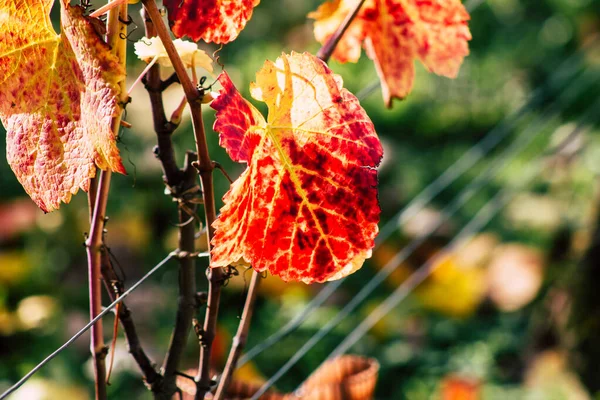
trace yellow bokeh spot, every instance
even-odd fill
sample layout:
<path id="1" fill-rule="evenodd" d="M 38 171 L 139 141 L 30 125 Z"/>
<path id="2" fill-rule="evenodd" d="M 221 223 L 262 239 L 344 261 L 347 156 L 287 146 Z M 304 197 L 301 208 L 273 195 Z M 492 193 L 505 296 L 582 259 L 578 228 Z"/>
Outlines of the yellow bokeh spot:
<path id="1" fill-rule="evenodd" d="M 16 284 L 20 282 L 25 278 L 26 278 L 31 270 L 31 265 L 28 261 L 26 254 L 22 251 L 12 250 L 14 251 L 0 251 L 0 284 L 7 286 Z"/>
<path id="2" fill-rule="evenodd" d="M 450 255 L 444 257 L 439 260 L 430 278 L 416 290 L 416 296 L 424 307 L 453 317 L 464 318 L 472 314 L 483 300 L 487 288 L 485 271 L 480 268 L 459 266 L 455 257 Z"/>

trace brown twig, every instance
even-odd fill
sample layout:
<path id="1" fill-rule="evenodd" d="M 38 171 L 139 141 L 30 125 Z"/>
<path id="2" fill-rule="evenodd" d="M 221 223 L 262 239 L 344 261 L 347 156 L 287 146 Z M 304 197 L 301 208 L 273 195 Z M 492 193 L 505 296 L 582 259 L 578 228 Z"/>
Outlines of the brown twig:
<path id="1" fill-rule="evenodd" d="M 101 171 L 99 178 L 91 185 L 91 189 L 96 195 L 94 201 L 90 200 L 90 208 L 93 212 L 90 225 L 90 234 L 86 242 L 88 263 L 90 302 L 90 319 L 94 318 L 101 312 L 102 306 L 101 272 L 103 244 L 103 232 L 106 207 L 110 185 L 111 171 Z M 95 395 L 97 400 L 106 400 L 106 373 L 105 360 L 107 351 L 103 338 L 101 322 L 97 322 L 91 329 L 91 349 L 93 358 L 95 382 Z M 118 59 L 124 67 L 126 51 L 124 44 L 119 35 L 125 27 L 118 21 L 121 15 L 127 16 L 127 5 L 126 3 L 110 11 L 107 21 L 107 42 Z M 120 129 L 121 112 L 113 119 L 111 128 L 116 137 Z M 123 80 L 120 84 L 122 94 L 125 90 Z"/>
<path id="2" fill-rule="evenodd" d="M 355 7 L 346 17 L 336 31 L 318 51 L 316 56 L 322 60 L 327 64 L 328 61 L 342 37 L 358 13 L 363 4 L 364 4 L 365 0 L 362 0 L 357 3 Z"/>
<path id="3" fill-rule="evenodd" d="M 90 235 L 86 241 L 88 265 L 89 290 L 90 304 L 90 319 L 94 318 L 102 311 L 101 264 L 103 223 L 110 182 L 110 172 L 102 171 L 99 178 L 93 210 L 93 216 L 90 229 Z M 91 331 L 91 348 L 93 360 L 95 385 L 95 395 L 97 400 L 102 400 L 106 399 L 106 375 L 105 360 L 107 352 L 103 339 L 102 325 L 101 320 L 92 326 Z"/>
<path id="4" fill-rule="evenodd" d="M 223 400 L 232 377 L 237 365 L 238 360 L 245 346 L 247 339 L 255 302 L 257 295 L 259 283 L 261 279 L 261 274 L 253 270 L 251 281 L 237 332 L 233 340 L 231 349 L 214 398 L 216 400 Z"/>
<path id="5" fill-rule="evenodd" d="M 216 218 L 216 211 L 212 177 L 213 165 L 210 158 L 201 113 L 201 95 L 187 74 L 185 67 L 174 46 L 167 28 L 164 23 L 154 0 L 141 0 L 153 23 L 157 33 L 163 44 L 183 88 L 190 109 L 198 156 L 198 161 L 195 165 L 199 173 L 201 182 L 206 223 L 208 230 L 207 240 L 209 249 L 214 232 L 212 225 Z M 206 392 L 210 390 L 211 382 L 209 368 L 210 355 L 213 341 L 215 336 L 221 289 L 223 282 L 223 272 L 221 268 L 208 270 L 209 284 L 207 310 L 203 327 L 203 334 L 200 349 L 200 358 L 197 379 L 196 399 L 203 399 Z"/>

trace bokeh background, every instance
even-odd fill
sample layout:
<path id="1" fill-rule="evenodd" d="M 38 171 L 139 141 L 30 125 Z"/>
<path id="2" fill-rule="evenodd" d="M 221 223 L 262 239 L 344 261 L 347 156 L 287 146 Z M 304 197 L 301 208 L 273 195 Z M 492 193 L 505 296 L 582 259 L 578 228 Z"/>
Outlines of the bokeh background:
<path id="1" fill-rule="evenodd" d="M 593 399 L 600 390 L 600 342 L 600 302 L 594 291 L 600 280 L 598 222 L 600 158 L 600 82 L 600 2 L 592 0 L 470 0 L 465 3 L 471 11 L 472 50 L 455 81 L 434 76 L 418 64 L 414 90 L 405 101 L 395 101 L 392 109 L 384 108 L 372 63 L 364 54 L 358 64 L 330 64 L 344 79 L 346 88 L 359 95 L 384 144 L 385 156 L 380 169 L 381 228 L 387 235 L 361 270 L 348 278 L 323 305 L 314 310 L 296 331 L 242 367 L 236 378 L 259 382 L 272 375 L 315 333 L 341 310 L 396 254 L 442 219 L 443 223 L 377 289 L 277 382 L 276 388 L 285 392 L 296 389 L 352 330 L 432 255 L 446 254 L 430 278 L 414 290 L 349 351 L 376 358 L 381 366 L 376 398 L 389 399 Z M 59 210 L 45 216 L 27 197 L 2 156 L 0 160 L 0 391 L 7 388 L 88 322 L 87 272 L 83 241 L 88 228 L 86 196 L 81 192 Z M 108 246 L 128 287 L 176 246 L 176 206 L 164 192 L 159 164 L 152 152 L 155 140 L 151 125 L 149 100 L 142 87 L 135 91 L 126 118 L 134 127 L 121 133 L 119 142 L 129 175 L 114 177 L 109 201 Z M 306 13 L 316 9 L 320 1 L 263 0 L 242 35 L 218 54 L 238 88 L 249 98 L 247 88 L 266 58 L 273 60 L 283 51 L 318 51 Z M 156 363 L 161 365 L 173 324 L 177 297 L 177 263 L 171 262 L 127 299 L 144 347 Z M 11 398 L 19 399 L 86 399 L 92 396 L 89 338 L 86 334 L 44 368 Z M 300 313 L 324 285 L 287 284 L 269 275 L 262 284 L 247 348 L 260 343 Z M 239 319 L 250 274 L 242 271 L 224 289 L 214 367 L 222 367 Z M 111 398 L 150 398 L 120 333 L 109 393 Z M 435 197 L 417 213 L 401 213 L 418 194 L 458 161 L 469 168 Z M 501 191 L 508 202 L 487 223 L 452 250 L 443 249 Z M 236 178 L 244 167 L 230 161 L 211 128 L 215 113 L 204 107 L 211 154 Z M 180 164 L 185 150 L 194 147 L 189 120 L 174 135 Z M 191 334 L 183 368 L 193 368 L 197 363 L 198 345 Z M 467 188 L 474 188 L 473 196 L 450 216 L 447 208 Z M 131 48 L 129 70 L 133 80 L 144 67 Z M 137 6 L 132 6 L 131 15 L 140 27 L 129 36 L 133 42 L 143 35 Z M 170 110 L 182 99 L 179 87 L 166 93 Z M 217 172 L 216 195 L 219 200 L 229 185 Z M 111 342 L 112 314 L 105 319 L 106 341 Z M 203 273 L 198 273 L 200 289 L 207 287 Z M 480 186 L 471 183 L 484 172 Z"/>

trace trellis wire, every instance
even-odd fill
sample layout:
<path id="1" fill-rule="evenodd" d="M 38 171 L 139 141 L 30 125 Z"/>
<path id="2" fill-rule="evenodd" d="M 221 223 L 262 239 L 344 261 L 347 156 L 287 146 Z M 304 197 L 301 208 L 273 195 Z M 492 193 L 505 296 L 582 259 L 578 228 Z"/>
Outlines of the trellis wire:
<path id="1" fill-rule="evenodd" d="M 469 13 L 471 13 L 482 4 L 483 4 L 485 0 L 467 0 L 465 4 L 465 8 L 467 9 Z"/>
<path id="2" fill-rule="evenodd" d="M 436 226 L 425 235 L 414 241 L 398 252 L 359 292 L 334 318 L 330 320 L 321 328 L 269 379 L 250 400 L 255 400 L 259 398 L 311 349 L 348 315 L 381 283 L 396 269 L 398 265 L 402 262 L 436 229 L 441 225 L 442 221 L 438 220 Z M 474 193 L 478 189 L 483 186 L 485 180 L 492 175 L 497 175 L 503 165 L 506 165 L 506 159 L 514 157 L 537 137 L 544 130 L 538 125 L 530 124 L 513 144 L 482 174 L 478 175 L 470 185 L 462 191 L 457 200 L 451 205 L 442 211 L 442 215 L 449 216 L 456 212 Z M 561 97 L 567 97 L 570 101 L 574 99 L 576 95 L 581 92 L 579 88 L 585 83 L 589 83 L 587 79 L 581 81 L 577 86 L 571 86 Z M 454 246 L 458 237 L 464 237 L 471 229 L 473 219 L 477 218 L 476 215 L 450 243 Z M 587 109 L 585 119 L 595 111 L 600 102 L 597 102 Z M 551 110 L 547 110 L 538 120 L 545 121 L 545 125 L 549 123 L 551 119 L 544 116 Z M 411 282 L 417 279 L 412 277 L 416 274 L 419 279 L 421 267 L 406 280 Z M 528 135 L 529 131 L 533 130 L 532 126 L 536 128 L 536 133 Z M 587 77 L 587 72 L 580 77 Z M 486 205 L 493 201 L 491 199 Z M 429 272 L 422 279 L 428 276 Z"/>
<path id="3" fill-rule="evenodd" d="M 404 298 L 410 294 L 410 291 L 420 284 L 434 270 L 430 266 L 423 266 L 409 277 L 387 300 L 370 313 L 370 315 L 345 338 L 327 358 L 328 359 L 334 358 L 344 353 L 365 334 L 384 316 Z M 600 97 L 587 110 L 584 115 L 573 130 L 568 136 L 566 140 L 574 137 L 583 131 L 586 123 L 594 117 L 596 118 L 600 116 L 597 111 L 600 106 Z M 458 243 L 463 239 L 458 236 L 451 242 L 449 252 Z M 538 159 L 535 169 L 539 169 L 541 163 L 540 160 L 545 155 L 541 155 Z M 418 271 L 422 269 L 427 272 Z M 404 285 L 405 289 L 401 289 Z"/>
<path id="4" fill-rule="evenodd" d="M 45 365 L 63 351 L 88 330 L 99 320 L 108 313 L 112 311 L 113 308 L 135 290 L 147 279 L 156 272 L 170 260 L 176 256 L 178 252 L 172 252 L 163 259 L 127 290 L 80 330 L 56 350 L 38 364 L 28 373 L 16 383 L 3 393 L 0 396 L 0 400 L 4 399 L 19 388 Z M 198 256 L 201 257 L 208 257 L 208 253 L 203 253 Z"/>
<path id="5" fill-rule="evenodd" d="M 542 97 L 543 90 L 539 87 L 531 95 L 528 102 L 515 112 L 493 128 L 486 136 L 468 150 L 431 183 L 418 194 L 414 199 L 387 222 L 381 229 L 375 241 L 375 249 L 382 243 L 396 230 L 397 226 L 405 223 L 413 217 L 440 193 L 497 146 L 511 131 L 510 127 L 526 114 Z M 345 279 L 329 282 L 304 309 L 285 325 L 265 340 L 252 348 L 241 357 L 238 366 L 243 365 L 293 332 L 298 328 L 311 312 L 325 302 L 339 287 Z M 582 55 L 577 51 L 561 62 L 545 86 L 554 89 L 558 88 L 576 73 L 579 66 L 578 58 Z M 361 93 L 356 96 L 361 100 Z"/>
<path id="6" fill-rule="evenodd" d="M 370 330 L 375 323 L 388 313 L 404 299 L 438 267 L 443 263 L 437 262 L 445 256 L 432 256 L 426 263 L 422 265 L 414 272 L 390 295 L 359 324 L 330 355 L 328 359 L 344 353 L 365 334 Z M 496 196 L 486 203 L 461 231 L 453 238 L 451 242 L 442 249 L 440 253 L 447 254 L 457 247 L 456 246 L 469 237 L 478 232 L 491 220 L 518 190 L 503 189 L 496 194 Z M 539 161 L 536 169 L 539 169 Z"/>

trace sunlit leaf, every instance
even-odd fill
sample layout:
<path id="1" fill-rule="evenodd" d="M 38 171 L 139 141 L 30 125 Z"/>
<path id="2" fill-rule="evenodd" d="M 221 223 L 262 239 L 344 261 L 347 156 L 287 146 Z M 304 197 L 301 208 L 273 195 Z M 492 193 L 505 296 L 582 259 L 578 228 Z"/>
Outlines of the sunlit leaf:
<path id="1" fill-rule="evenodd" d="M 307 283 L 338 279 L 358 269 L 371 254 L 380 213 L 377 198 L 377 167 L 382 156 L 382 149 L 372 123 L 354 95 L 343 89 L 341 78 L 331 72 L 327 65 L 311 54 L 282 54 L 275 63 L 267 61 L 257 75 L 257 81 L 250 86 L 253 98 L 267 103 L 269 114 L 267 122 L 252 105 L 241 97 L 225 72 L 218 78 L 223 87 L 220 95 L 211 105 L 218 111 L 214 129 L 220 133 L 221 144 L 235 161 L 247 163 L 248 167 L 224 197 L 225 204 L 215 225 L 216 234 L 213 240 L 212 267 L 224 267 L 243 258 L 258 271 L 268 270 L 286 280 L 299 280 Z"/>
<path id="2" fill-rule="evenodd" d="M 225 43 L 233 41 L 245 26 L 252 16 L 253 8 L 259 4 L 260 0 L 241 0 L 237 1 L 223 0 L 164 0 L 163 3 L 167 9 L 172 32 L 178 37 L 186 36 L 195 41 L 202 39 L 206 42 Z"/>
<path id="3" fill-rule="evenodd" d="M 342 62 L 355 62 L 360 58 L 361 44 L 374 62 L 381 81 L 383 97 L 386 105 L 390 106 L 393 98 L 403 98 L 412 90 L 414 76 L 414 59 L 419 59 L 430 72 L 449 77 L 456 77 L 463 59 L 469 53 L 467 41 L 472 38 L 467 25 L 470 16 L 459 0 L 367 0 L 362 7 L 337 46 L 332 58 Z M 331 37 L 359 0 L 332 0 L 323 4 L 308 16 L 315 19 L 314 30 L 317 40 L 324 43 Z"/>
<path id="4" fill-rule="evenodd" d="M 32 199 L 46 212 L 58 208 L 61 202 L 69 202 L 72 195 L 80 188 L 87 191 L 90 178 L 95 176 L 96 166 L 118 172 L 125 173 L 110 122 L 119 110 L 117 99 L 119 92 L 118 82 L 124 79 L 124 70 L 95 31 L 80 7 L 72 7 L 61 0 L 62 34 L 57 35 L 52 26 L 49 15 L 53 0 L 28 1 L 16 0 L 0 0 L 0 118 L 7 131 L 7 158 L 16 176 Z"/>

